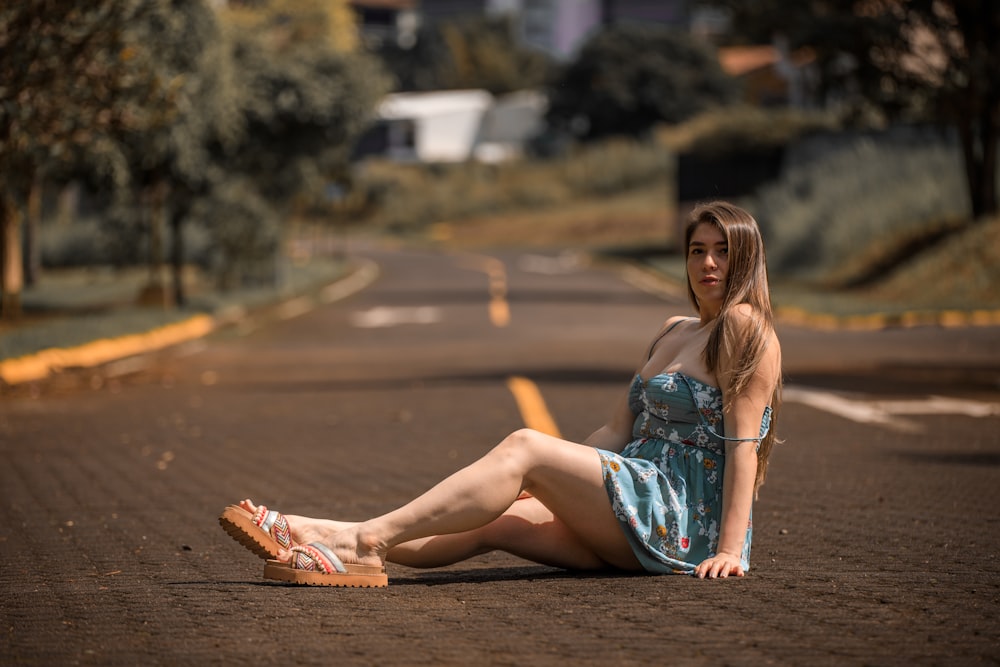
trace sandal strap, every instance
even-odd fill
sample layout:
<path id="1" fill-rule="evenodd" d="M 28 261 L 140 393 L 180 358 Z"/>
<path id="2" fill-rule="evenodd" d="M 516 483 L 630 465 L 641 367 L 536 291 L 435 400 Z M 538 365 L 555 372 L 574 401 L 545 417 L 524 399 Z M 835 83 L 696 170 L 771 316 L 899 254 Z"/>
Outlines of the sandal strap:
<path id="1" fill-rule="evenodd" d="M 263 505 L 259 505 L 254 515 L 253 519 L 254 523 L 273 538 L 282 548 L 287 549 L 291 547 L 292 543 L 290 533 L 290 529 L 285 516 L 276 511 L 270 511 Z"/>
<path id="2" fill-rule="evenodd" d="M 321 543 L 316 542 L 297 546 L 290 548 L 294 555 L 290 563 L 294 569 L 309 571 L 317 571 L 325 574 L 346 573 L 347 569 L 342 562 L 331 550 Z"/>

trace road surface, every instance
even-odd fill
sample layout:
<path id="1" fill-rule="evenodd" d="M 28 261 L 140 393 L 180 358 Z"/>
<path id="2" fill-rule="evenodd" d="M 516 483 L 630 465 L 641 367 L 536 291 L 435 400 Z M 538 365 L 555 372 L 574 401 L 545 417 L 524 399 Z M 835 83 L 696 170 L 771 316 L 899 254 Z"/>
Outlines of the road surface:
<path id="1" fill-rule="evenodd" d="M 1 664 L 531 665 L 540 664 L 963 664 L 1000 662 L 1000 360 L 997 329 L 921 328 L 852 334 L 780 327 L 788 387 L 771 474 L 755 507 L 752 571 L 746 578 L 705 582 L 682 576 L 576 575 L 495 553 L 443 570 L 422 571 L 389 564 L 390 587 L 383 590 L 306 589 L 261 580 L 262 564 L 220 530 L 216 517 L 227 503 L 248 496 L 284 511 L 356 519 L 390 509 L 481 454 L 512 430 L 527 424 L 581 440 L 600 424 L 632 376 L 652 335 L 667 316 L 690 311 L 685 299 L 641 290 L 618 267 L 591 265 L 575 254 L 473 253 L 368 249 L 364 254 L 379 266 L 379 278 L 365 290 L 339 300 L 308 297 L 191 345 L 52 383 L 36 396 L 20 391 L 4 398 L 0 415 Z"/>

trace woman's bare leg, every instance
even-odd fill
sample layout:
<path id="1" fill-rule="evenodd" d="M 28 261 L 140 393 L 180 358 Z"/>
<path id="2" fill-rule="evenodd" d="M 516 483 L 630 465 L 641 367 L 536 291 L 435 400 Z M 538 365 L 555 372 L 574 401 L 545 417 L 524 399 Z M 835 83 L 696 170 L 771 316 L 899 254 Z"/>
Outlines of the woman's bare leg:
<path id="1" fill-rule="evenodd" d="M 607 564 L 595 556 L 592 551 L 549 510 L 534 497 L 517 501 L 497 519 L 480 528 L 465 532 L 421 538 L 402 543 L 390 549 L 385 557 L 387 561 L 415 568 L 433 568 L 454 564 L 479 555 L 499 550 L 542 564 L 569 569 L 588 570 L 605 568 Z M 356 526 L 358 522 L 347 522 L 293 515 L 286 515 L 294 543 L 306 543 L 323 539 L 343 530 Z M 239 504 L 253 514 L 257 507 L 248 499 Z"/>
<path id="2" fill-rule="evenodd" d="M 602 471 L 597 452 L 592 448 L 524 429 L 511 435 L 482 458 L 447 478 L 424 494 L 400 508 L 374 519 L 336 530 L 315 526 L 310 529 L 313 534 L 347 563 L 374 564 L 383 562 L 394 547 L 425 538 L 463 533 L 483 528 L 501 517 L 513 504 L 522 490 L 527 490 L 560 521 L 549 529 L 548 540 L 559 532 L 576 537 L 577 545 L 593 555 L 592 563 L 600 562 L 623 569 L 638 569 L 638 564 L 612 510 L 603 485 Z M 534 541 L 543 533 L 536 530 L 508 530 L 508 544 L 497 547 L 515 553 L 532 551 Z M 493 527 L 495 536 L 512 527 L 517 517 L 508 517 L 504 523 Z M 541 556 L 557 557 L 556 550 L 549 547 Z M 413 549 L 428 548 L 431 542 L 415 543 Z M 448 542 L 439 542 L 436 546 L 445 548 Z"/>
<path id="3" fill-rule="evenodd" d="M 403 543 L 390 549 L 387 555 L 388 561 L 416 568 L 440 567 L 463 561 L 475 556 L 499 550 L 537 563 L 574 570 L 593 570 L 606 568 L 607 564 L 600 558 L 541 503 L 533 498 L 515 502 L 503 515 L 481 528 L 459 533 L 422 538 Z"/>

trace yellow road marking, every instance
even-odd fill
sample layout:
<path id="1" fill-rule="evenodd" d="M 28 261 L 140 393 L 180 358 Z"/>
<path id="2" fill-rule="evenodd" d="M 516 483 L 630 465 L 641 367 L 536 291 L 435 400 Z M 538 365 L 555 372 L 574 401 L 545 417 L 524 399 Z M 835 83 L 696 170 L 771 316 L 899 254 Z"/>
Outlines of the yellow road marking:
<path id="1" fill-rule="evenodd" d="M 491 298 L 489 308 L 490 319 L 494 326 L 501 328 L 508 326 L 510 322 L 510 310 L 507 298 L 507 280 L 505 267 L 502 262 L 493 258 L 488 258 L 485 269 L 489 277 L 489 290 Z"/>
<path id="2" fill-rule="evenodd" d="M 561 434 L 537 386 L 529 379 L 519 376 L 510 376 L 507 381 L 507 386 L 513 395 L 521 413 L 523 421 L 527 427 L 556 437 L 561 438 Z"/>
<path id="3" fill-rule="evenodd" d="M 509 304 L 507 300 L 507 278 L 505 266 L 500 260 L 492 257 L 476 255 L 470 255 L 462 259 L 472 260 L 459 262 L 462 266 L 475 270 L 481 271 L 487 274 L 489 281 L 489 290 L 490 300 L 488 310 L 491 323 L 498 328 L 504 328 L 510 324 L 511 317 Z"/>
<path id="4" fill-rule="evenodd" d="M 509 325 L 510 321 L 510 311 L 508 303 L 505 298 L 493 298 L 490 303 L 489 310 L 490 319 L 493 325 L 498 328 L 503 328 Z"/>

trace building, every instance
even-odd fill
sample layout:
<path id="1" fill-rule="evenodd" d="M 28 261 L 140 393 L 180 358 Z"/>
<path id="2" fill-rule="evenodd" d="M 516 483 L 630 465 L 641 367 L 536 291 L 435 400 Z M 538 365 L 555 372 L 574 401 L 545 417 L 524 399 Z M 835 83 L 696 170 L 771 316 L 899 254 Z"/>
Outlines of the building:
<path id="1" fill-rule="evenodd" d="M 559 61 L 573 58 L 580 46 L 599 26 L 618 21 L 636 21 L 660 23 L 690 30 L 691 18 L 685 0 L 349 0 L 357 15 L 363 36 L 369 45 L 376 45 L 385 40 L 393 40 L 404 49 L 415 42 L 417 31 L 423 22 L 439 22 L 473 16 L 510 15 L 522 44 L 542 50 Z"/>
<path id="2" fill-rule="evenodd" d="M 497 98 L 483 90 L 458 90 L 411 93 L 397 93 L 389 95 L 378 105 L 376 122 L 359 143 L 354 155 L 355 160 L 374 155 L 400 162 L 451 163 L 473 160 L 484 162 L 499 162 L 517 158 L 523 154 L 525 145 L 543 129 L 543 119 L 546 108 L 544 95 L 529 90 Z"/>
<path id="3" fill-rule="evenodd" d="M 369 155 L 380 155 L 395 161 L 406 162 L 461 162 L 472 158 L 475 144 L 483 119 L 494 98 L 490 93 L 480 90 L 460 90 L 414 93 L 397 93 L 389 95 L 379 104 L 376 114 L 377 122 L 361 141 L 355 157 L 360 158 Z"/>
<path id="4" fill-rule="evenodd" d="M 417 35 L 421 20 L 417 0 L 348 0 L 355 13 L 362 39 L 369 48 L 377 48 L 386 42 L 393 42 L 401 48 L 408 49 L 416 43 Z"/>
<path id="5" fill-rule="evenodd" d="M 814 70 L 815 53 L 809 49 L 801 49 L 791 52 L 779 41 L 772 45 L 725 47 L 718 49 L 718 58 L 723 71 L 742 82 L 744 101 L 756 106 L 787 106 L 802 108 L 812 105 L 817 74 Z"/>

